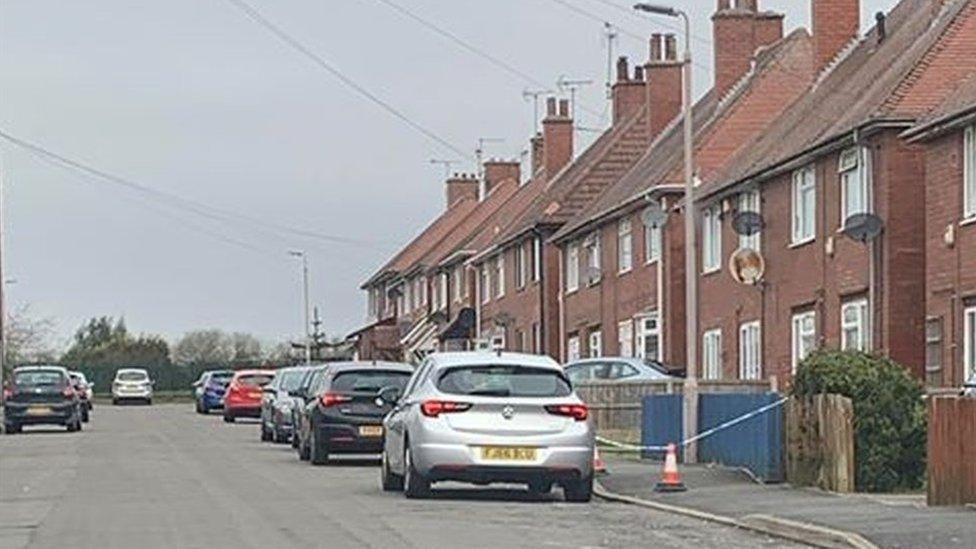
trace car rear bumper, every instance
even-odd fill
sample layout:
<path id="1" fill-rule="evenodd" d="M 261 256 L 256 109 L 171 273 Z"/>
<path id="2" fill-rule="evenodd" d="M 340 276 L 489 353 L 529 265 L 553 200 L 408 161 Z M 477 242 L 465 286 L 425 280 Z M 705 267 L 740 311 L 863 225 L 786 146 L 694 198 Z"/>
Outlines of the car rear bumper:
<path id="1" fill-rule="evenodd" d="M 33 404 L 7 403 L 4 412 L 4 422 L 22 425 L 33 425 L 50 424 L 63 425 L 72 421 L 76 413 L 74 404 L 47 404 L 39 403 Z M 40 409 L 46 409 L 45 413 L 39 413 Z"/>
<path id="2" fill-rule="evenodd" d="M 112 393 L 113 400 L 144 400 L 151 399 L 153 394 L 151 390 L 117 390 Z"/>
<path id="3" fill-rule="evenodd" d="M 480 466 L 442 465 L 436 466 L 426 473 L 427 478 L 432 481 L 452 481 L 467 482 L 477 484 L 500 483 L 512 483 L 519 484 L 540 481 L 557 483 L 578 482 L 586 473 L 573 468 L 538 467 L 500 466 Z"/>
<path id="4" fill-rule="evenodd" d="M 201 399 L 201 403 L 208 409 L 218 409 L 223 407 L 223 401 L 221 395 L 211 394 L 204 393 Z"/>
<path id="5" fill-rule="evenodd" d="M 329 453 L 348 453 L 377 454 L 383 451 L 383 436 L 360 436 L 360 427 L 381 427 L 380 423 L 349 424 L 324 424 L 318 427 L 322 440 L 328 441 Z"/>
<path id="6" fill-rule="evenodd" d="M 261 418 L 261 409 L 260 405 L 229 405 L 225 403 L 224 413 L 229 416 L 236 417 L 257 418 Z"/>

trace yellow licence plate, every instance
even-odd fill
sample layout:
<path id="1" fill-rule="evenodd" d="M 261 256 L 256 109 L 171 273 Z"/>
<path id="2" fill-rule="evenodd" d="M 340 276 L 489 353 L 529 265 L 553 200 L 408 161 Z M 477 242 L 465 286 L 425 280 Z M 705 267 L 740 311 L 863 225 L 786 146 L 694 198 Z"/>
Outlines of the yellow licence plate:
<path id="1" fill-rule="evenodd" d="M 535 448 L 515 447 L 481 447 L 481 456 L 483 460 L 512 461 L 535 461 L 537 452 Z"/>
<path id="2" fill-rule="evenodd" d="M 32 406 L 27 408 L 26 413 L 28 415 L 34 416 L 41 415 L 47 415 L 51 413 L 51 409 L 49 407 L 41 406 Z"/>
<path id="3" fill-rule="evenodd" d="M 383 426 L 359 426 L 359 432 L 360 436 L 369 437 L 379 437 L 383 435 Z"/>

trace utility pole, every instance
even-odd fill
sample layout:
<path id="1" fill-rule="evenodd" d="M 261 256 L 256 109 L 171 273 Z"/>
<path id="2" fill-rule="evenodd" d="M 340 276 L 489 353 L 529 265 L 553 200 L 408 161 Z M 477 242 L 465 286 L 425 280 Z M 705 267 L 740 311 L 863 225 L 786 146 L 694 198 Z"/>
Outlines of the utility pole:
<path id="1" fill-rule="evenodd" d="M 614 77 L 613 75 L 614 65 L 614 43 L 618 38 L 619 35 L 614 26 L 608 22 L 604 22 L 605 37 L 607 41 L 607 64 L 606 81 L 605 85 L 606 89 L 606 97 L 608 100 L 612 99 L 612 89 Z"/>
<path id="2" fill-rule="evenodd" d="M 3 246 L 5 233 L 4 228 L 4 190 L 5 173 L 2 161 L 0 161 L 0 391 L 2 391 L 6 364 L 7 318 L 6 313 L 6 299 L 5 288 L 6 284 L 4 262 Z"/>
<path id="3" fill-rule="evenodd" d="M 309 288 L 309 273 L 307 261 L 307 254 L 303 251 L 289 251 L 289 255 L 301 259 L 302 265 L 303 297 L 304 306 L 305 364 L 311 364 L 311 344 L 310 321 Z"/>
<path id="4" fill-rule="evenodd" d="M 313 343 L 313 347 L 315 351 L 315 359 L 321 361 L 322 359 L 321 351 L 325 343 L 324 339 L 324 335 L 321 331 L 320 328 L 323 323 L 319 315 L 319 309 L 316 305 L 313 310 L 313 318 L 312 325 L 313 329 L 311 338 Z"/>

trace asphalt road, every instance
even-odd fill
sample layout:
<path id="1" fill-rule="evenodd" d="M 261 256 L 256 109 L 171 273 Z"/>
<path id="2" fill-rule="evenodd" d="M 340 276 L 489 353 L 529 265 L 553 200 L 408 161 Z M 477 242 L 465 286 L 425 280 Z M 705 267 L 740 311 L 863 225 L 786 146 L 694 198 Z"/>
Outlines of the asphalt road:
<path id="1" fill-rule="evenodd" d="M 584 505 L 563 503 L 557 491 L 550 497 L 534 500 L 522 489 L 476 489 L 457 485 L 440 491 L 431 501 L 407 501 L 400 495 L 380 492 L 375 461 L 361 460 L 318 468 L 298 461 L 291 447 L 259 442 L 255 423 L 224 424 L 218 416 L 201 417 L 185 405 L 97 407 L 92 420 L 81 433 L 69 434 L 61 430 L 26 429 L 25 434 L 0 437 L 0 548 L 200 548 L 377 547 L 385 549 L 435 546 L 472 548 L 569 547 L 755 548 L 796 546 L 734 529 L 624 505 L 600 502 Z"/>

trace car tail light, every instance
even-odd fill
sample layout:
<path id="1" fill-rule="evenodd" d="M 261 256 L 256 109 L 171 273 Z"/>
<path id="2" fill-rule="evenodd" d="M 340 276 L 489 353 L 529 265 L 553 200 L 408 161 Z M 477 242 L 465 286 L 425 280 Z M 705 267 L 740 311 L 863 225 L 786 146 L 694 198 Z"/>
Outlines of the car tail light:
<path id="1" fill-rule="evenodd" d="M 5 387 L 2 392 L 4 401 L 5 400 L 10 398 L 13 396 L 13 392 L 12 388 L 6 387 Z"/>
<path id="2" fill-rule="evenodd" d="M 341 403 L 348 402 L 352 400 L 351 396 L 328 392 L 325 392 L 320 395 L 319 399 L 323 407 L 331 407 Z"/>
<path id="3" fill-rule="evenodd" d="M 425 416 L 435 418 L 444 413 L 453 413 L 464 412 L 471 408 L 471 404 L 458 402 L 434 400 L 427 400 L 422 403 L 420 407 L 421 411 Z"/>
<path id="4" fill-rule="evenodd" d="M 66 386 L 62 391 L 61 393 L 64 398 L 71 398 L 75 396 L 76 395 L 75 390 L 75 389 L 70 386 Z"/>
<path id="5" fill-rule="evenodd" d="M 551 414 L 560 416 L 571 417 L 577 421 L 583 421 L 587 419 L 588 415 L 588 407 L 584 404 L 559 404 L 545 406 L 546 411 Z"/>

